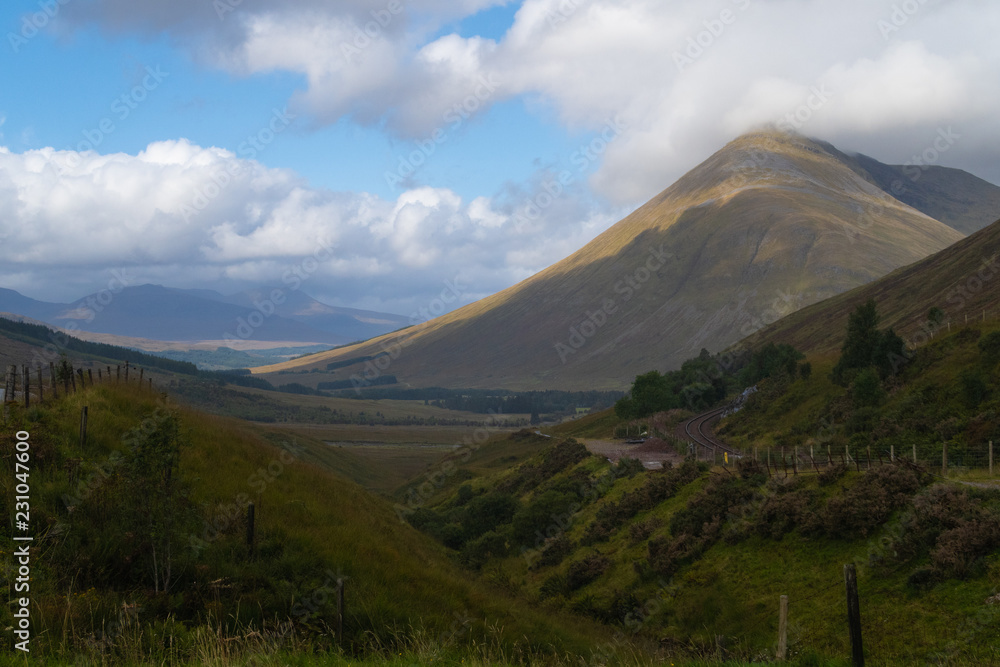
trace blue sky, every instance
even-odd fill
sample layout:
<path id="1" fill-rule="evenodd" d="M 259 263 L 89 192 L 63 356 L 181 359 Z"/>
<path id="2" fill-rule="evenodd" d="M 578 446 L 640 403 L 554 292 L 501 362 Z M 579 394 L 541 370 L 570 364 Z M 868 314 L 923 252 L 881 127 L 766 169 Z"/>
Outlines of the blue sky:
<path id="1" fill-rule="evenodd" d="M 319 246 L 335 247 L 334 259 L 321 266 L 304 289 L 330 303 L 406 314 L 433 299 L 445 281 L 460 277 L 468 287 L 458 305 L 494 293 L 569 255 L 741 133 L 801 111 L 798 131 L 897 164 L 923 153 L 943 128 L 962 137 L 936 160 L 1000 182 L 999 53 L 993 34 L 1000 8 L 987 0 L 899 2 L 876 0 L 721 0 L 651 3 L 640 0 L 343 0 L 232 0 L 141 3 L 116 0 L 37 0 L 4 4 L 0 16 L 0 285 L 42 299 L 72 300 L 102 287 L 112 269 L 128 268 L 138 281 L 230 291 L 275 281 Z M 805 107 L 817 88 L 831 92 L 817 108 Z"/>

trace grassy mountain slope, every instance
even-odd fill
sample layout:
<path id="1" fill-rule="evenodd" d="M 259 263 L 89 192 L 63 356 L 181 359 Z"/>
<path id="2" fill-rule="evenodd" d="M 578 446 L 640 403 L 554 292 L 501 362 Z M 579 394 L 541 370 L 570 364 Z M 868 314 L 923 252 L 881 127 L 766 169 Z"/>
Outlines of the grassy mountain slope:
<path id="1" fill-rule="evenodd" d="M 261 650 L 329 648 L 333 598 L 330 577 L 347 577 L 346 653 L 405 648 L 420 639 L 440 653 L 475 641 L 493 643 L 513 655 L 586 650 L 604 631 L 589 621 L 539 612 L 454 567 L 442 548 L 400 521 L 390 504 L 340 476 L 306 461 L 292 443 L 273 444 L 244 424 L 165 403 L 162 398 L 129 386 L 97 386 L 28 411 L 11 405 L 1 434 L 3 458 L 12 460 L 15 431 L 29 431 L 31 444 L 32 530 L 37 542 L 32 554 L 33 653 L 70 660 L 78 656 L 117 663 L 146 656 L 156 661 L 200 661 L 220 651 L 236 662 L 244 649 L 259 656 Z M 176 417 L 181 457 L 172 475 L 143 477 L 135 472 L 159 455 Z M 256 551 L 248 557 L 243 516 L 249 500 L 256 504 Z M 13 517 L 13 475 L 6 475 L 0 483 L 2 510 Z M 87 448 L 79 449 L 76 430 L 82 405 L 90 406 Z M 162 592 L 165 555 L 172 563 L 170 592 Z M 2 528 L 4 551 L 12 551 L 11 526 Z M 4 606 L 3 624 L 13 625 L 11 606 Z M 150 560 L 150 550 L 158 545 L 159 564 Z"/>
<path id="2" fill-rule="evenodd" d="M 623 388 L 637 374 L 652 368 L 671 368 L 705 348 L 718 350 L 785 313 L 865 283 L 959 240 L 962 234 L 892 198 L 815 142 L 781 133 L 757 133 L 737 139 L 577 253 L 513 287 L 430 322 L 364 344 L 257 370 L 264 374 L 298 366 L 323 369 L 327 363 L 391 350 L 394 356 L 387 372 L 413 385 L 525 388 Z M 362 371 L 362 364 L 343 372 Z"/>
<path id="3" fill-rule="evenodd" d="M 952 227 L 963 234 L 970 234 L 993 222 L 1000 213 L 1000 187 L 961 170 L 937 166 L 887 165 L 863 154 L 847 155 L 830 145 L 820 142 L 825 149 L 841 158 L 847 165 L 890 195 L 910 206 Z"/>
<path id="4" fill-rule="evenodd" d="M 791 596 L 791 656 L 802 664 L 823 664 L 846 657 L 850 651 L 844 614 L 842 565 L 855 562 L 859 568 L 866 652 L 872 664 L 991 664 L 1000 658 L 994 601 L 1000 589 L 1000 560 L 992 550 L 1000 545 L 1000 492 L 947 487 L 901 465 L 866 474 L 847 473 L 768 480 L 764 474 L 745 477 L 688 464 L 663 471 L 644 471 L 626 462 L 613 466 L 584 452 L 572 441 L 549 441 L 549 449 L 519 465 L 497 465 L 500 445 L 483 447 L 469 464 L 472 479 L 454 480 L 409 517 L 412 523 L 455 549 L 459 560 L 486 577 L 537 601 L 538 608 L 554 613 L 571 608 L 619 629 L 623 636 L 656 637 L 671 660 L 695 656 L 760 660 L 774 654 L 779 594 Z M 948 530 L 962 520 L 985 522 L 994 532 L 987 542 Z M 481 521 L 485 507 L 508 509 L 491 513 L 491 523 Z M 933 521 L 924 514 L 929 504 L 939 506 Z"/>
<path id="5" fill-rule="evenodd" d="M 962 326 L 969 320 L 982 319 L 985 310 L 987 319 L 996 319 L 1000 314 L 1000 293 L 995 286 L 1000 274 L 997 254 L 1000 250 L 1000 221 L 931 256 L 899 269 L 878 280 L 795 312 L 757 332 L 745 342 L 752 345 L 769 341 L 788 343 L 807 353 L 831 353 L 839 349 L 848 317 L 855 307 L 871 298 L 877 301 L 884 327 L 891 326 L 911 344 L 921 344 L 942 327 L 928 322 L 927 317 L 931 307 L 938 307 L 946 313 L 943 328 Z"/>

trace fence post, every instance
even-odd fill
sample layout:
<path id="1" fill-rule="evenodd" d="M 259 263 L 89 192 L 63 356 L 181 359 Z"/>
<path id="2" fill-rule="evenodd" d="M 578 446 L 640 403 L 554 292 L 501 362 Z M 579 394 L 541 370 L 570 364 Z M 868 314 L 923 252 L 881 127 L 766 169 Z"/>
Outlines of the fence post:
<path id="1" fill-rule="evenodd" d="M 140 368 L 140 375 L 139 380 L 140 390 L 143 383 L 144 375 L 144 368 Z"/>
<path id="2" fill-rule="evenodd" d="M 6 370 L 5 379 L 5 389 L 4 402 L 14 401 L 14 396 L 16 380 L 16 367 L 12 365 L 9 365 Z"/>
<path id="3" fill-rule="evenodd" d="M 54 362 L 49 362 L 50 377 L 51 381 L 52 387 L 53 398 L 58 398 L 57 383 L 57 375 L 55 370 L 55 366 Z"/>
<path id="4" fill-rule="evenodd" d="M 779 661 L 785 661 L 787 656 L 787 632 L 788 610 L 788 595 L 780 595 L 779 616 L 778 644 L 776 658 Z"/>
<path id="5" fill-rule="evenodd" d="M 85 447 L 87 430 L 88 414 L 88 406 L 83 406 L 81 411 L 80 434 L 80 446 L 81 450 Z"/>
<path id="6" fill-rule="evenodd" d="M 80 378 L 80 386 L 81 390 L 85 388 L 86 386 L 85 378 L 84 373 L 82 368 L 80 368 L 76 371 Z"/>
<path id="7" fill-rule="evenodd" d="M 87 374 L 90 385 L 93 386 L 94 383 L 92 370 L 89 367 L 87 370 Z"/>
<path id="8" fill-rule="evenodd" d="M 869 445 L 866 450 L 867 462 L 867 469 L 870 470 L 871 468 L 871 450 L 870 445 Z"/>
<path id="9" fill-rule="evenodd" d="M 793 451 L 794 452 L 793 459 L 793 475 L 797 475 L 798 450 L 798 446 L 794 446 Z"/>
<path id="10" fill-rule="evenodd" d="M 126 360 L 125 365 L 125 383 L 127 384 L 129 380 L 129 376 L 130 362 Z"/>
<path id="11" fill-rule="evenodd" d="M 894 449 L 894 445 L 890 445 L 890 457 L 891 463 L 895 461 Z"/>
<path id="12" fill-rule="evenodd" d="M 71 363 L 69 366 L 69 376 L 74 394 L 77 390 L 75 376 L 76 374 Z"/>
<path id="13" fill-rule="evenodd" d="M 947 477 L 948 458 L 947 443 L 948 442 L 944 441 L 942 447 L 942 476 Z"/>
<path id="14" fill-rule="evenodd" d="M 913 461 L 915 465 L 917 462 L 917 448 L 915 444 L 914 445 L 913 443 L 912 448 Z"/>
<path id="15" fill-rule="evenodd" d="M 254 555 L 255 537 L 255 506 L 253 502 L 250 502 L 247 508 L 247 523 L 246 542 L 249 553 L 251 557 Z"/>
<path id="16" fill-rule="evenodd" d="M 343 628 L 344 606 L 344 581 L 342 578 L 338 578 L 337 583 L 337 637 L 343 646 Z"/>
<path id="17" fill-rule="evenodd" d="M 23 380 L 24 406 L 26 408 L 30 407 L 30 372 L 27 365 L 23 365 L 22 368 Z"/>
<path id="18" fill-rule="evenodd" d="M 857 587 L 856 572 L 854 564 L 845 564 L 844 571 L 850 640 L 852 648 L 852 663 L 854 667 L 864 667 L 864 654 L 862 640 L 862 631 L 860 615 L 860 606 Z"/>
<path id="19" fill-rule="evenodd" d="M 121 377 L 121 366 L 117 364 L 116 369 L 116 384 L 120 383 Z"/>

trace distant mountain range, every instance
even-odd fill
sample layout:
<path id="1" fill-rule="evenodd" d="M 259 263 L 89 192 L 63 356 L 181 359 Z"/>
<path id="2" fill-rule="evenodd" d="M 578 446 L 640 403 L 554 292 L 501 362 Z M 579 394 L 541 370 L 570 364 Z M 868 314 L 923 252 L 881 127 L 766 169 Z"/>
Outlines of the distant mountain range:
<path id="1" fill-rule="evenodd" d="M 284 364 L 259 368 L 254 372 L 337 368 L 337 376 L 390 374 L 410 385 L 526 389 L 626 388 L 638 373 L 675 368 L 704 348 L 716 352 L 792 312 L 867 283 L 951 245 L 1000 217 L 1000 188 L 960 170 L 885 165 L 864 155 L 849 155 L 828 144 L 768 130 L 739 137 L 577 253 L 509 289 L 404 332 Z M 311 381 L 322 381 L 322 373 L 312 373 Z"/>
<path id="2" fill-rule="evenodd" d="M 28 298 L 12 290 L 0 288 L 0 312 L 13 313 L 55 326 L 77 328 L 81 333 L 108 334 L 118 337 L 188 342 L 207 341 L 230 342 L 234 347 L 239 341 L 339 345 L 366 339 L 407 326 L 409 320 L 402 316 L 330 306 L 313 299 L 301 291 L 281 290 L 280 304 L 272 301 L 272 289 L 259 289 L 226 296 L 210 290 L 185 290 L 147 284 L 89 295 L 73 303 L 49 303 Z M 137 347 L 142 347 L 142 341 L 134 341 Z M 117 341 L 124 346 L 128 341 Z"/>

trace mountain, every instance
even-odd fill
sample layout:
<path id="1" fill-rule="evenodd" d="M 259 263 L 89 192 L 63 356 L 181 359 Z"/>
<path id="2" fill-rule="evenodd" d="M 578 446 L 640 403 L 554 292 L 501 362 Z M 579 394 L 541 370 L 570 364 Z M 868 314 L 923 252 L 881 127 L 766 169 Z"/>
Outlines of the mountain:
<path id="1" fill-rule="evenodd" d="M 113 294 L 107 291 L 90 295 L 73 304 L 43 302 L 28 298 L 12 290 L 0 289 L 0 311 L 15 313 L 59 327 L 73 326 L 82 334 L 106 334 L 114 336 L 161 341 L 264 341 L 337 345 L 370 338 L 404 326 L 408 319 L 401 316 L 332 307 L 315 300 L 300 291 L 284 290 L 282 304 L 271 301 L 271 289 L 262 289 L 225 296 L 209 289 L 183 290 L 155 285 L 128 286 Z"/>
<path id="2" fill-rule="evenodd" d="M 938 332 L 964 326 L 967 321 L 996 320 L 1000 314 L 1000 221 L 1000 220 L 939 252 L 905 267 L 898 269 L 875 281 L 800 310 L 757 332 L 744 343 L 751 345 L 773 342 L 786 342 L 809 354 L 825 354 L 837 352 L 842 344 L 849 314 L 859 305 L 872 298 L 877 302 L 881 328 L 892 327 L 913 346 L 923 345 Z M 927 318 L 932 307 L 940 308 L 944 314 L 941 324 L 936 325 Z"/>
<path id="3" fill-rule="evenodd" d="M 263 373 L 297 368 L 307 370 L 360 358 L 360 363 L 337 370 L 341 378 L 364 371 L 371 377 L 384 373 L 416 386 L 493 387 L 533 389 L 625 388 L 639 372 L 674 368 L 704 348 L 715 352 L 793 311 L 864 284 L 961 240 L 964 234 L 889 195 L 858 160 L 824 144 L 795 135 L 766 131 L 739 137 L 573 255 L 509 289 L 404 332 L 294 362 L 256 369 Z M 386 351 L 391 355 L 376 368 L 369 358 Z M 927 188 L 928 205 L 945 207 Z M 950 171 L 949 177 L 961 181 L 963 172 Z M 962 226 L 974 224 L 958 214 Z"/>
<path id="4" fill-rule="evenodd" d="M 937 166 L 887 165 L 863 154 L 848 155 L 839 151 L 831 145 L 819 142 L 829 153 L 837 156 L 855 171 L 895 198 L 965 234 L 970 234 L 992 223 L 1000 213 L 1000 187 L 961 170 Z"/>

